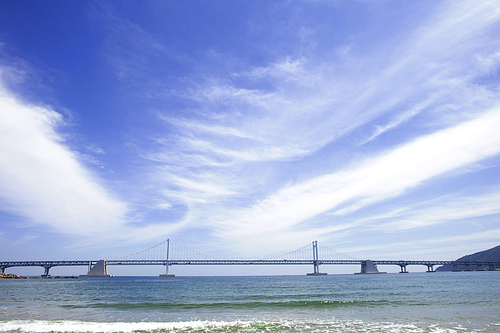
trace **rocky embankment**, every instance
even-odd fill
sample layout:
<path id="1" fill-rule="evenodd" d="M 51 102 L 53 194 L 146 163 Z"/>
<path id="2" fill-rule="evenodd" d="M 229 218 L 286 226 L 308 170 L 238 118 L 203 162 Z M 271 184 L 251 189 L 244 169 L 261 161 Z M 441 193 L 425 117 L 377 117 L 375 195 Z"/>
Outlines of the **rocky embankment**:
<path id="1" fill-rule="evenodd" d="M 24 277 L 11 273 L 0 273 L 0 279 L 21 279 Z"/>

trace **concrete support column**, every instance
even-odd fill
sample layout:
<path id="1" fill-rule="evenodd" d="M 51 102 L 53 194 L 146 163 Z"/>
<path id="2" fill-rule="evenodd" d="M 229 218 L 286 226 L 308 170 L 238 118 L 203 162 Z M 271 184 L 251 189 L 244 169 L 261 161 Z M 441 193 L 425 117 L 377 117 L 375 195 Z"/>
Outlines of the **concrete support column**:
<path id="1" fill-rule="evenodd" d="M 361 269 L 360 273 L 354 273 L 357 274 L 378 274 L 382 273 L 384 274 L 387 272 L 379 272 L 377 268 L 377 265 L 375 264 L 370 260 L 363 260 L 361 264 Z"/>
<path id="2" fill-rule="evenodd" d="M 406 266 L 408 265 L 402 265 L 401 263 L 400 267 L 401 269 L 399 273 L 408 273 Z"/>
<path id="3" fill-rule="evenodd" d="M 427 265 L 428 270 L 426 271 L 429 272 L 434 272 L 433 267 L 433 265 Z"/>
<path id="4" fill-rule="evenodd" d="M 86 275 L 82 275 L 85 276 L 92 276 L 105 277 L 109 277 L 109 275 L 107 273 L 107 266 L 105 260 L 98 260 L 92 267 Z"/>
<path id="5" fill-rule="evenodd" d="M 4 266 L 0 267 L 0 273 L 5 273 L 5 268 L 7 267 L 2 267 Z"/>
<path id="6" fill-rule="evenodd" d="M 44 274 L 41 276 L 45 277 L 49 277 L 50 275 L 49 276 L 49 271 L 51 267 L 52 266 L 44 266 Z"/>

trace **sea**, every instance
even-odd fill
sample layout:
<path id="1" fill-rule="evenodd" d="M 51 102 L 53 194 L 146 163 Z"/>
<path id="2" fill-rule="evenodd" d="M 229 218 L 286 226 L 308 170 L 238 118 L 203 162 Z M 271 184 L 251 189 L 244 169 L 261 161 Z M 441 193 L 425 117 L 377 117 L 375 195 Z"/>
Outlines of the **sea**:
<path id="1" fill-rule="evenodd" d="M 500 271 L 477 272 L 438 272 L 430 273 L 305 276 L 186 277 L 114 277 L 104 278 L 0 280 L 0 332 L 297 332 L 500 332 Z"/>

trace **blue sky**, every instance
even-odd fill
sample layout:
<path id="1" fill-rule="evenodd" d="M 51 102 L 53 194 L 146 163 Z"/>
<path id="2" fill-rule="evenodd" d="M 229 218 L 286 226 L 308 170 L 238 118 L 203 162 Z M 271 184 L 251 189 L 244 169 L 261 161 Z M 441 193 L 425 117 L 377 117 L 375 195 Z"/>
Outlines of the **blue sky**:
<path id="1" fill-rule="evenodd" d="M 500 3 L 496 1 L 272 1 L 0 1 L 0 239 L 3 259 L 84 259 L 115 258 L 146 248 L 169 238 L 192 249 L 225 258 L 260 258 L 286 253 L 315 240 L 357 258 L 450 260 L 500 244 L 500 43 Z"/>

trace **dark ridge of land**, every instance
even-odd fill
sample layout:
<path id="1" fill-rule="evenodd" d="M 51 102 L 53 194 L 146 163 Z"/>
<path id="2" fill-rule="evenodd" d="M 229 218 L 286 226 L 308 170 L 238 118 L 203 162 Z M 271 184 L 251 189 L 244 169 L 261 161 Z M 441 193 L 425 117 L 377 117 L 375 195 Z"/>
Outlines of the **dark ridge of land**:
<path id="1" fill-rule="evenodd" d="M 467 255 L 456 260 L 458 261 L 466 261 L 489 262 L 500 262 L 500 245 L 490 249 Z M 436 271 L 450 271 L 453 269 L 453 265 L 443 265 L 436 269 Z"/>

